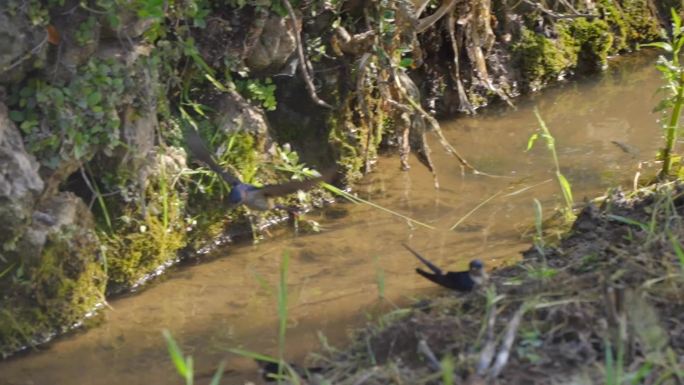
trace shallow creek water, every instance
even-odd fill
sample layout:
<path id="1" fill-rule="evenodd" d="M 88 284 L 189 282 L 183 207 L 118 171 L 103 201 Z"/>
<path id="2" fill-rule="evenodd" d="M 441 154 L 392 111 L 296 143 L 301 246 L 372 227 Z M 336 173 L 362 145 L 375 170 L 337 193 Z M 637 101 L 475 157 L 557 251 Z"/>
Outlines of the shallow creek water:
<path id="1" fill-rule="evenodd" d="M 603 75 L 564 84 L 516 101 L 518 110 L 492 107 L 475 116 L 442 122 L 443 131 L 454 146 L 479 170 L 505 177 L 463 176 L 456 160 L 443 151 L 436 140 L 431 143 L 442 189 L 434 189 L 430 173 L 413 158 L 410 172 L 399 171 L 397 156 L 380 159 L 376 172 L 367 176 L 354 190 L 362 197 L 436 227 L 437 231 L 409 225 L 405 221 L 364 205 L 343 203 L 305 217 L 320 222 L 323 231 L 316 234 L 296 235 L 292 233 L 254 245 L 230 246 L 215 253 L 215 258 L 205 263 L 177 267 L 139 292 L 111 301 L 112 309 L 104 309 L 97 326 L 74 332 L 36 350 L 0 362 L 0 384 L 147 385 L 182 383 L 169 360 L 161 329 L 169 328 L 185 352 L 194 356 L 198 384 L 208 383 L 216 364 L 226 358 L 225 384 L 241 384 L 249 380 L 259 383 L 255 365 L 250 360 L 226 354 L 225 348 L 240 347 L 268 354 L 276 354 L 277 306 L 274 297 L 260 286 L 255 274 L 276 285 L 281 252 L 290 251 L 290 326 L 287 333 L 287 357 L 299 361 L 306 352 L 319 346 L 317 331 L 326 336 L 331 344 L 341 346 L 348 341 L 348 333 L 385 307 L 378 303 L 377 267 L 383 268 L 385 297 L 399 305 L 440 291 L 413 273 L 418 262 L 400 244 L 405 241 L 447 269 L 462 269 L 472 257 L 482 258 L 489 268 L 517 260 L 530 243 L 521 236 L 533 222 L 533 197 L 541 200 L 547 214 L 563 200 L 554 178 L 551 156 L 541 142 L 529 153 L 524 152 L 529 135 L 538 127 L 531 108 L 538 106 L 555 138 L 563 171 L 572 184 L 576 201 L 600 195 L 611 185 L 631 186 L 638 161 L 652 159 L 661 141 L 661 131 L 651 110 L 658 98 L 653 94 L 659 83 L 652 54 L 620 59 Z M 446 230 L 481 202 L 500 191 L 500 195 L 464 220 L 454 232 Z M 625 152 L 611 140 L 629 146 L 632 153 Z"/>

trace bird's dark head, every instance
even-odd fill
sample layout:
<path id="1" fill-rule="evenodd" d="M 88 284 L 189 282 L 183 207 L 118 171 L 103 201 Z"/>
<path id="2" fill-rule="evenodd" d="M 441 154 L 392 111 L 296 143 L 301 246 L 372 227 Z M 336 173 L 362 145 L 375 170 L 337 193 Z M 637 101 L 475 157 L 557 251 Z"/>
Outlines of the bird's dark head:
<path id="1" fill-rule="evenodd" d="M 484 264 L 481 260 L 477 259 L 471 260 L 469 267 L 471 271 L 480 270 L 481 270 L 484 268 Z"/>
<path id="2" fill-rule="evenodd" d="M 469 274 L 472 280 L 478 285 L 483 284 L 488 278 L 487 274 L 484 269 L 484 264 L 480 259 L 475 259 L 470 261 L 469 268 Z"/>

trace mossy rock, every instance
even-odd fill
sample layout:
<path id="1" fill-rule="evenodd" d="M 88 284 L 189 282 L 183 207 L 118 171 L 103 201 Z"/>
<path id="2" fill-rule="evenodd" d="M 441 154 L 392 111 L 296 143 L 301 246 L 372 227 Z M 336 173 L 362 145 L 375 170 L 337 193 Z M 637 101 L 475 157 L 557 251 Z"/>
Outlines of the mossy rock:
<path id="1" fill-rule="evenodd" d="M 512 48 L 514 54 L 523 78 L 528 87 L 533 90 L 538 89 L 549 82 L 563 77 L 567 70 L 573 66 L 577 61 L 577 53 L 574 47 L 574 41 L 568 32 L 564 29 L 559 30 L 560 34 L 558 39 L 549 39 L 542 34 L 538 34 L 528 29 L 523 27 L 520 39 Z"/>
<path id="2" fill-rule="evenodd" d="M 12 284 L 5 296 L 0 299 L 0 355 L 7 355 L 26 346 L 34 345 L 78 323 L 104 299 L 105 276 L 103 265 L 98 258 L 99 244 L 93 228 L 92 216 L 83 202 L 73 194 L 63 193 L 50 199 L 41 209 L 53 218 L 54 225 L 34 224 L 19 242 L 20 254 L 17 259 L 21 264 L 11 272 Z"/>
<path id="3" fill-rule="evenodd" d="M 570 38 L 571 45 L 577 54 L 577 62 L 575 66 L 580 73 L 590 73 L 599 71 L 607 66 L 607 57 L 613 45 L 614 40 L 612 32 L 608 24 L 602 20 L 597 20 L 589 21 L 583 18 L 579 18 L 567 23 L 561 23 L 560 28 L 566 31 Z"/>

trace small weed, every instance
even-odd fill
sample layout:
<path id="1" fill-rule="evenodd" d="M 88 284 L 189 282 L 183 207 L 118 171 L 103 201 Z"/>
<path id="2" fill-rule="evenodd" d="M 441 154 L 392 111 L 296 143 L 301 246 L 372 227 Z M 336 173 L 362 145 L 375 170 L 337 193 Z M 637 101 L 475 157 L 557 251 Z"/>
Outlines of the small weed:
<path id="1" fill-rule="evenodd" d="M 573 199 L 571 186 L 569 182 L 561 172 L 555 145 L 555 139 L 551 134 L 549 130 L 536 107 L 535 107 L 534 112 L 540 126 L 539 128 L 540 132 L 535 133 L 529 138 L 526 151 L 531 150 L 537 139 L 541 138 L 546 141 L 547 147 L 552 156 L 555 168 L 555 173 L 561 189 L 564 199 L 565 206 L 563 212 L 567 221 L 571 221 L 574 219 L 573 206 Z"/>
<path id="2" fill-rule="evenodd" d="M 374 258 L 375 267 L 376 275 L 376 282 L 378 290 L 378 298 L 381 300 L 385 299 L 385 278 L 384 271 L 379 262 L 379 257 L 376 255 Z"/>
<path id="3" fill-rule="evenodd" d="M 541 266 L 534 266 L 522 264 L 524 265 L 520 265 L 526 270 L 528 278 L 535 280 L 539 280 L 544 281 L 548 280 L 552 278 L 558 274 L 558 270 L 543 265 Z"/>
<path id="4" fill-rule="evenodd" d="M 662 180 L 670 175 L 673 158 L 673 154 L 676 143 L 682 109 L 684 105 L 684 67 L 679 63 L 680 52 L 684 44 L 684 30 L 681 19 L 676 9 L 671 9 L 672 25 L 672 37 L 668 37 L 665 32 L 663 37 L 666 41 L 644 44 L 640 46 L 660 48 L 671 55 L 669 59 L 664 56 L 660 56 L 655 67 L 662 73 L 666 85 L 659 89 L 667 94 L 657 106 L 655 110 L 665 114 L 670 113 L 669 119 L 663 119 L 667 122 L 664 126 L 665 134 L 665 146 L 658 157 L 664 162 L 659 176 Z"/>

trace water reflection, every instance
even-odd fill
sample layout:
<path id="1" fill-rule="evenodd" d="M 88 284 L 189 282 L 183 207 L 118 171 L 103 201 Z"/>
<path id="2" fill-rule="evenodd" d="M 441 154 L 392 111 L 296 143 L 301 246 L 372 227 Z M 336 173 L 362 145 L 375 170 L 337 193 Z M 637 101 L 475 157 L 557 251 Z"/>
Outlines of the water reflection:
<path id="1" fill-rule="evenodd" d="M 380 159 L 377 170 L 356 187 L 360 196 L 436 227 L 434 231 L 415 226 L 364 205 L 343 204 L 308 217 L 320 222 L 325 230 L 320 234 L 289 236 L 255 245 L 243 245 L 221 250 L 219 258 L 199 265 L 180 267 L 140 293 L 111 302 L 114 309 L 104 311 L 99 326 L 67 336 L 36 352 L 0 362 L 0 384 L 158 384 L 181 383 L 169 361 L 160 330 L 168 327 L 186 352 L 194 356 L 198 374 L 206 376 L 197 383 L 207 382 L 218 362 L 226 358 L 230 373 L 225 384 L 258 377 L 251 361 L 226 355 L 225 348 L 241 347 L 273 354 L 276 346 L 276 305 L 273 297 L 257 283 L 255 274 L 270 282 L 277 282 L 279 258 L 284 249 L 292 254 L 289 280 L 291 310 L 286 354 L 296 360 L 318 344 L 318 330 L 333 343 L 343 343 L 350 329 L 367 321 L 367 314 L 378 308 L 375 257 L 384 270 L 386 296 L 397 304 L 438 290 L 412 272 L 418 262 L 399 244 L 407 242 L 445 268 L 462 270 L 473 256 L 483 259 L 490 266 L 516 260 L 529 243 L 521 239 L 521 233 L 533 220 L 532 198 L 539 198 L 547 211 L 562 201 L 555 180 L 504 198 L 511 193 L 553 178 L 553 165 L 544 145 L 524 153 L 529 135 L 537 128 L 532 109 L 536 104 L 556 139 L 560 163 L 574 190 L 576 200 L 597 195 L 616 182 L 629 185 L 639 160 L 652 158 L 662 139 L 652 109 L 657 100 L 653 95 L 659 81 L 650 57 L 629 58 L 603 76 L 569 83 L 517 101 L 517 111 L 493 107 L 476 116 L 442 123 L 446 135 L 470 162 L 485 172 L 504 176 L 500 178 L 463 175 L 457 162 L 440 148 L 437 141 L 430 142 L 442 188 L 434 190 L 431 175 L 413 158 L 411 172 L 400 172 L 397 157 Z M 465 219 L 455 231 L 446 231 L 477 205 L 499 191 L 501 196 Z M 611 141 L 630 145 L 638 155 L 627 153 Z"/>

